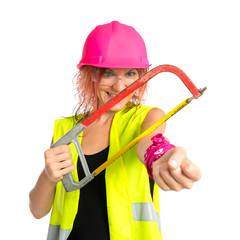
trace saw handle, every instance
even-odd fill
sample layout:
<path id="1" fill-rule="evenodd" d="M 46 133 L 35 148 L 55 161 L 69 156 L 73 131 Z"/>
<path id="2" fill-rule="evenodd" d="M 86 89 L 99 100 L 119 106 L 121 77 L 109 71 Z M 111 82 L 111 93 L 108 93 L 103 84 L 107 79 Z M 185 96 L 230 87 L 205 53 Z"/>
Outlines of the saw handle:
<path id="1" fill-rule="evenodd" d="M 85 157 L 80 144 L 78 137 L 79 134 L 87 128 L 85 126 L 80 124 L 76 124 L 75 126 L 62 137 L 52 145 L 51 145 L 50 149 L 61 145 L 67 145 L 73 142 L 77 150 L 83 170 L 85 174 L 85 177 L 79 182 L 74 182 L 72 173 L 69 173 L 63 176 L 62 181 L 64 187 L 67 192 L 71 191 L 76 190 L 87 184 L 87 183 L 93 179 L 93 177 L 89 170 Z"/>

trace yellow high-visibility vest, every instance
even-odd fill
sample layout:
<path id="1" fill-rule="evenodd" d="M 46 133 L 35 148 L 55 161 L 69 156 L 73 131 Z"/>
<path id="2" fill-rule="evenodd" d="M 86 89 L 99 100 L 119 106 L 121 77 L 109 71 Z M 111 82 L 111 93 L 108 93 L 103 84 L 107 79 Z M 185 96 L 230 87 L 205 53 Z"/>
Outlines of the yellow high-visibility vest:
<path id="1" fill-rule="evenodd" d="M 152 199 L 149 182 L 149 178 L 145 166 L 141 163 L 136 154 L 136 146 L 135 146 L 106 168 L 105 176 L 106 186 L 108 220 L 109 224 L 110 240 L 155 240 L 162 239 L 161 235 L 160 220 L 159 197 L 159 187 L 155 184 L 154 188 L 153 199 Z M 66 192 L 61 181 L 56 185 L 56 191 L 51 216 L 47 240 L 66 240 L 71 231 L 78 208 L 79 198 L 81 194 L 79 190 L 70 192 Z M 123 110 L 116 113 L 112 122 L 110 133 L 110 142 L 108 158 L 113 155 L 135 138 L 141 133 L 141 126 L 143 121 L 151 107 L 141 105 L 133 108 L 126 112 Z M 72 128 L 76 123 L 73 117 L 56 120 L 54 130 L 54 142 L 56 141 Z M 78 155 L 74 145 L 70 144 L 73 161 L 75 166 L 77 165 Z M 76 166 L 73 172 L 73 177 L 75 181 L 79 181 Z M 81 144 L 82 132 L 78 137 Z"/>

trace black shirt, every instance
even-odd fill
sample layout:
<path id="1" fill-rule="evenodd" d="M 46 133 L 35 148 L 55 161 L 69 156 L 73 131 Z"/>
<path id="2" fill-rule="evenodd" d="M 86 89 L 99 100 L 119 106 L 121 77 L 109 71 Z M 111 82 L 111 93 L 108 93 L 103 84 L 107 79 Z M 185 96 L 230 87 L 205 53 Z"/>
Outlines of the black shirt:
<path id="1" fill-rule="evenodd" d="M 73 240 L 81 239 L 94 240 L 110 240 L 109 231 L 107 212 L 106 194 L 105 179 L 105 170 L 104 170 L 90 182 L 82 188 L 81 187 L 80 195 L 78 211 L 74 223 L 73 228 L 68 238 L 68 239 Z M 109 148 L 108 146 L 107 148 L 98 153 L 91 155 L 85 155 L 86 160 L 88 164 L 90 172 L 92 172 L 104 162 L 107 160 Z M 78 161 L 77 167 L 79 179 L 80 180 L 85 176 L 79 159 Z M 154 183 L 153 179 L 149 177 L 149 181 L 151 193 L 153 197 L 153 189 Z"/>
<path id="2" fill-rule="evenodd" d="M 110 239 L 107 212 L 106 198 L 105 175 L 105 170 L 104 170 L 90 182 L 82 188 L 81 187 L 80 195 L 78 211 L 74 223 L 73 228 L 68 238 L 71 240 L 82 239 L 92 240 L 90 239 L 108 240 Z M 109 148 L 108 146 L 107 148 L 98 153 L 91 155 L 85 155 L 86 160 L 88 164 L 90 172 L 92 172 L 104 162 L 107 160 Z M 79 160 L 78 161 L 77 167 L 79 179 L 80 180 L 85 176 L 81 164 Z"/>

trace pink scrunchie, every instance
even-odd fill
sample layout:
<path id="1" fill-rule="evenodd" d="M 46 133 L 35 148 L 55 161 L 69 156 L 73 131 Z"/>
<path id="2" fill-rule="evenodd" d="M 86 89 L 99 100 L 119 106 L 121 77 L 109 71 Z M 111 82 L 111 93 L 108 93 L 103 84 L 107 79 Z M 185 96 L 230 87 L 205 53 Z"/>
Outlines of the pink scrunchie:
<path id="1" fill-rule="evenodd" d="M 169 150 L 173 148 L 175 148 L 175 146 L 171 144 L 165 139 L 161 133 L 158 134 L 151 138 L 151 140 L 153 143 L 152 145 L 148 147 L 144 156 L 144 162 L 147 169 L 147 171 L 150 177 L 153 178 L 152 171 L 152 163 L 162 156 L 163 155 Z"/>

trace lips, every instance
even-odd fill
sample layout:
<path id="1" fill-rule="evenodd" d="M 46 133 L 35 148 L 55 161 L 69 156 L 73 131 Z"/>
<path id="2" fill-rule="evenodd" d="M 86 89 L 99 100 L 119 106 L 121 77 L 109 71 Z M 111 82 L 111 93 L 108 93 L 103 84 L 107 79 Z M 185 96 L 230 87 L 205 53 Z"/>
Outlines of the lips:
<path id="1" fill-rule="evenodd" d="M 113 93 L 106 92 L 107 94 L 110 98 L 114 98 L 117 94 L 113 94 Z"/>

